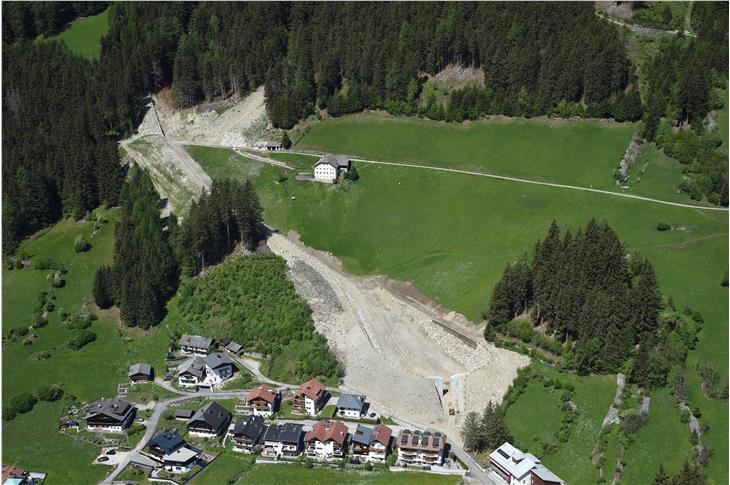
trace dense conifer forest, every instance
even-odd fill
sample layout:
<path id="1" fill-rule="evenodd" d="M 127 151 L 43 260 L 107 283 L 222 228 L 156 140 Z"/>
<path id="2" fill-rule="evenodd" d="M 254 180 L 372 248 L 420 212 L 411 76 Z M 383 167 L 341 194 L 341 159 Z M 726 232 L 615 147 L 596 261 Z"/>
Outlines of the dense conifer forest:
<path id="1" fill-rule="evenodd" d="M 103 38 L 100 59 L 84 60 L 53 41 L 35 42 L 35 36 L 57 33 L 70 19 L 98 12 L 106 3 L 11 2 L 3 11 L 3 122 L 4 251 L 11 251 L 20 239 L 65 215 L 79 216 L 101 203 L 115 204 L 121 178 L 114 141 L 130 133 L 144 114 L 147 95 L 171 86 L 178 107 L 189 107 L 203 100 L 240 93 L 265 84 L 267 109 L 275 127 L 290 128 L 299 120 L 323 108 L 334 116 L 371 107 L 459 122 L 487 114 L 615 117 L 619 120 L 639 120 L 646 108 L 647 138 L 660 140 L 672 151 L 677 142 L 660 130 L 660 120 L 693 122 L 698 140 L 703 136 L 699 121 L 708 112 L 709 77 L 727 74 L 727 3 L 700 3 L 693 18 L 698 39 L 669 41 L 659 51 L 650 73 L 648 100 L 640 97 L 635 71 L 628 59 L 620 29 L 595 17 L 592 2 L 375 3 L 121 2 L 109 5 L 110 32 Z M 683 159 L 691 166 L 685 191 L 726 205 L 727 170 L 711 150 L 694 148 Z M 485 85 L 453 91 L 445 104 L 419 98 L 426 78 L 451 64 L 470 65 L 484 69 Z M 30 193 L 37 204 L 27 204 Z"/>
<path id="2" fill-rule="evenodd" d="M 162 219 L 160 200 L 148 173 L 144 170 L 134 168 L 129 179 L 121 189 L 122 216 L 115 230 L 114 258 L 112 267 L 103 266 L 97 270 L 93 287 L 94 299 L 102 309 L 117 303 L 122 321 L 126 325 L 148 328 L 157 324 L 164 318 L 166 303 L 178 287 L 179 276 L 188 277 L 195 276 L 208 266 L 218 263 L 240 243 L 246 249 L 254 249 L 263 236 L 260 204 L 251 184 L 232 181 L 217 182 L 194 203 L 187 218 L 179 225 L 174 214 Z"/>
<path id="3" fill-rule="evenodd" d="M 581 374 L 596 372 L 626 372 L 632 381 L 649 388 L 665 386 L 670 371 L 682 366 L 688 350 L 694 348 L 697 333 L 702 323 L 702 316 L 688 309 L 678 312 L 670 298 L 665 302 L 658 290 L 658 282 L 651 263 L 637 254 L 629 254 L 614 231 L 606 224 L 593 221 L 574 235 L 568 230 L 563 236 L 556 222 L 551 224 L 546 238 L 536 244 L 532 258 L 527 257 L 507 266 L 502 277 L 493 290 L 490 306 L 486 316 L 489 322 L 485 335 L 494 339 L 494 331 L 503 332 L 513 318 L 529 316 L 534 324 L 564 344 L 562 365 Z"/>

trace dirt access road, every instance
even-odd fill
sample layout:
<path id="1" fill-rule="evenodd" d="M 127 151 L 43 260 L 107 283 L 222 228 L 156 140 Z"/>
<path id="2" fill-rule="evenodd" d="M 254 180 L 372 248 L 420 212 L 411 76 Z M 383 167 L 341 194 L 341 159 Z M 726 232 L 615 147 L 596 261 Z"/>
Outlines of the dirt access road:
<path id="1" fill-rule="evenodd" d="M 342 272 L 337 260 L 331 256 L 308 248 L 299 242 L 296 236 L 273 233 L 268 242 L 272 250 L 286 259 L 291 269 L 290 276 L 299 292 L 312 306 L 315 326 L 326 338 L 345 369 L 344 387 L 367 395 L 372 402 L 396 415 L 446 432 L 454 441 L 459 442 L 458 430 L 463 416 L 470 410 L 482 411 L 489 401 L 500 401 L 516 374 L 517 369 L 530 363 L 524 356 L 494 347 L 485 342 L 480 332 L 459 315 L 443 313 L 434 323 L 434 308 L 421 304 L 425 298 L 410 298 L 394 291 L 394 285 L 383 277 L 359 277 Z M 173 209 L 182 207 L 211 183 L 205 171 L 183 150 L 185 142 L 217 146 L 249 146 L 254 139 L 249 135 L 266 123 L 261 90 L 223 109 L 195 108 L 178 112 L 171 110 L 166 103 L 164 94 L 156 98 L 135 137 L 123 143 L 138 164 L 150 168 L 162 194 L 173 203 Z M 445 329 L 443 325 L 451 325 L 468 338 L 462 339 Z M 449 414 L 449 408 L 456 410 L 453 416 Z"/>

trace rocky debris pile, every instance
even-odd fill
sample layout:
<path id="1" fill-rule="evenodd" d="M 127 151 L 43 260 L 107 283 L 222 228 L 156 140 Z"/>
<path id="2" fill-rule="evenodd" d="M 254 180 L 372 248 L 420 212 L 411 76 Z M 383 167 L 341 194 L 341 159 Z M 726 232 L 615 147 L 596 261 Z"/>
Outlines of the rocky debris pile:
<path id="1" fill-rule="evenodd" d="M 615 172 L 616 184 L 622 186 L 628 184 L 628 172 L 631 166 L 635 163 L 644 142 L 638 135 L 634 135 L 619 163 L 618 167 Z"/>

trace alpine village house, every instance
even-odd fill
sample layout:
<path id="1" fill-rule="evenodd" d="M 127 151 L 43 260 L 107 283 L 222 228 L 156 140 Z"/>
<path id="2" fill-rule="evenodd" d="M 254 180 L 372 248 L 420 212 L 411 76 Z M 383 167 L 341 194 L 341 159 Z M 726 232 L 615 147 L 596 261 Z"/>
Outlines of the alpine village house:
<path id="1" fill-rule="evenodd" d="M 330 395 L 322 383 L 315 379 L 312 379 L 299 386 L 295 393 L 293 401 L 293 413 L 303 415 L 316 416 L 322 409 L 330 399 Z"/>
<path id="2" fill-rule="evenodd" d="M 253 415 L 258 416 L 270 417 L 278 410 L 281 399 L 281 395 L 280 391 L 275 390 L 270 387 L 265 385 L 261 385 L 251 390 L 246 397 L 246 402 L 250 409 Z"/>
<path id="3" fill-rule="evenodd" d="M 228 427 L 232 415 L 222 406 L 216 402 L 211 402 L 197 411 L 192 417 L 187 424 L 188 430 L 191 436 L 206 437 L 215 437 L 223 434 Z"/>
<path id="4" fill-rule="evenodd" d="M 328 421 L 324 420 L 318 422 L 313 425 L 313 429 L 307 433 L 305 437 L 306 453 L 309 458 L 315 459 L 321 461 L 328 461 L 342 458 L 347 454 L 349 435 L 347 424 L 337 421 Z"/>
<path id="5" fill-rule="evenodd" d="M 119 397 L 115 397 L 107 399 L 102 398 L 91 403 L 87 408 L 87 414 L 85 418 L 88 430 L 95 432 L 121 433 L 130 426 L 136 415 L 136 408 L 131 402 Z"/>

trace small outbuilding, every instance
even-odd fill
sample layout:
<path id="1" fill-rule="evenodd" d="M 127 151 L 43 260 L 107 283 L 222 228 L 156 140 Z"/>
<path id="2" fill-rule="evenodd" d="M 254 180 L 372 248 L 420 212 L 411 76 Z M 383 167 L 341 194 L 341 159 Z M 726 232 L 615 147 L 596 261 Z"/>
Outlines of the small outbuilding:
<path id="1" fill-rule="evenodd" d="M 134 383 L 143 383 L 152 382 L 154 379 L 154 371 L 151 365 L 146 363 L 137 363 L 130 366 L 128 375 L 131 382 Z"/>
<path id="2" fill-rule="evenodd" d="M 174 418 L 178 420 L 182 420 L 186 421 L 191 419 L 195 412 L 193 410 L 181 409 L 177 409 L 174 414 Z"/>

